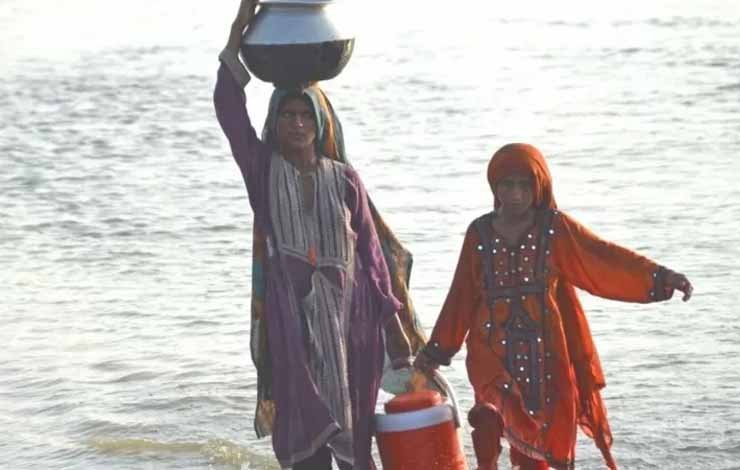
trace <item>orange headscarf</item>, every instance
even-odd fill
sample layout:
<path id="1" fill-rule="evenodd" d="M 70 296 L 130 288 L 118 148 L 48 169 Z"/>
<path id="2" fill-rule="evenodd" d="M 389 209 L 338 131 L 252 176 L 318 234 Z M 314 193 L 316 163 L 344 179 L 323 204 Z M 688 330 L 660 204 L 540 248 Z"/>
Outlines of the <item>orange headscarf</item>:
<path id="1" fill-rule="evenodd" d="M 578 422 L 585 433 L 594 439 L 609 468 L 617 468 L 610 451 L 612 438 L 605 407 L 599 392 L 606 384 L 598 355 L 587 320 L 574 287 L 569 283 L 561 281 L 555 294 L 555 299 L 561 314 L 572 368 L 576 379 L 579 396 L 578 411 Z M 488 181 L 494 196 L 494 207 L 499 208 L 500 204 L 495 195 L 495 187 L 500 180 L 516 173 L 529 174 L 533 179 L 533 204 L 538 209 L 556 209 L 557 205 L 553 193 L 551 176 L 543 155 L 536 147 L 525 143 L 512 143 L 502 147 L 493 155 L 489 163 L 487 173 Z"/>
<path id="2" fill-rule="evenodd" d="M 552 186 L 552 179 L 544 157 L 538 149 L 531 145 L 523 143 L 512 143 L 504 146 L 495 153 L 489 163 L 487 172 L 489 185 L 495 196 L 495 188 L 499 181 L 515 173 L 523 173 L 531 175 L 534 180 L 534 205 L 538 208 L 555 208 L 556 206 L 553 195 Z M 495 208 L 500 207 L 500 202 L 495 198 Z"/>

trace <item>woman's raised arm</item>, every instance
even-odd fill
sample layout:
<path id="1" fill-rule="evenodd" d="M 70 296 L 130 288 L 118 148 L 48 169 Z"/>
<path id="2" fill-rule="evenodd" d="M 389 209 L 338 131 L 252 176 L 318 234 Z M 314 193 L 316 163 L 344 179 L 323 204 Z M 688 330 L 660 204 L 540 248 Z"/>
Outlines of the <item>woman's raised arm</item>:
<path id="1" fill-rule="evenodd" d="M 244 29 L 254 16 L 255 0 L 242 0 L 236 17 L 232 24 L 227 45 L 219 56 L 220 63 L 214 94 L 214 104 L 217 117 L 222 129 L 228 140 L 234 157 L 243 175 L 253 206 L 262 174 L 261 169 L 269 158 L 270 150 L 258 137 L 247 112 L 244 88 L 250 79 L 249 74 L 238 57 L 240 40 Z"/>

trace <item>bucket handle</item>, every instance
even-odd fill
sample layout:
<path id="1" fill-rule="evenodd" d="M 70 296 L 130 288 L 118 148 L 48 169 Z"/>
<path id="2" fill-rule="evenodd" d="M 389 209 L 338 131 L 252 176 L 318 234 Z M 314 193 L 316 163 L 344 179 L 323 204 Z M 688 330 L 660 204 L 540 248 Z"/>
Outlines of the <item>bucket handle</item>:
<path id="1" fill-rule="evenodd" d="M 462 426 L 460 418 L 459 404 L 454 390 L 442 374 L 437 370 L 433 370 L 429 376 L 429 377 L 440 389 L 445 391 L 446 395 L 450 398 L 454 421 L 456 429 Z"/>
<path id="2" fill-rule="evenodd" d="M 451 403 L 449 405 L 452 411 L 455 427 L 460 429 L 462 426 L 462 422 L 460 416 L 459 402 L 453 388 L 439 370 L 435 369 L 430 371 L 424 371 L 415 367 L 411 363 L 404 368 L 421 372 L 437 387 L 448 397 Z"/>

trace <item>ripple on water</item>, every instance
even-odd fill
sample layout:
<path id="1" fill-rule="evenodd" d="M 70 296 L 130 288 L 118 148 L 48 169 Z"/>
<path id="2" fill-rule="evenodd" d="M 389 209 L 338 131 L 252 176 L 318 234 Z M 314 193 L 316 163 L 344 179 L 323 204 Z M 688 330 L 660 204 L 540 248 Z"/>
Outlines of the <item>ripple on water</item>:
<path id="1" fill-rule="evenodd" d="M 121 360 L 115 359 L 92 363 L 90 366 L 92 369 L 100 371 L 118 371 L 130 369 L 134 366 L 132 363 Z"/>
<path id="2" fill-rule="evenodd" d="M 249 449 L 224 439 L 213 439 L 202 442 L 166 442 L 136 438 L 124 438 L 118 439 L 97 437 L 87 440 L 88 446 L 100 452 L 107 454 L 139 455 L 144 454 L 166 455 L 171 454 L 192 454 L 200 456 L 208 463 L 214 465 L 231 465 L 245 470 L 250 469 L 274 469 L 279 468 L 271 455 L 257 453 Z"/>
<path id="3" fill-rule="evenodd" d="M 116 378 L 104 381 L 104 383 L 127 383 L 145 381 L 149 381 L 153 380 L 162 376 L 162 373 L 158 372 L 150 371 L 140 371 L 121 376 Z"/>

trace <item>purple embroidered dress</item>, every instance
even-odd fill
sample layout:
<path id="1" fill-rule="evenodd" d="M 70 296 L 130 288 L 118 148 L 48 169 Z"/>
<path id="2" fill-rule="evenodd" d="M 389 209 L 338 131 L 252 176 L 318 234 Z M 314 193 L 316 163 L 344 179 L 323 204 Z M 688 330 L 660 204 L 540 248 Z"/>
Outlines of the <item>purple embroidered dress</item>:
<path id="1" fill-rule="evenodd" d="M 375 468 L 370 455 L 373 415 L 384 359 L 383 324 L 402 306 L 392 294 L 390 279 L 371 215 L 367 194 L 356 172 L 349 166 L 327 158 L 320 158 L 315 171 L 302 175 L 272 148 L 259 139 L 249 119 L 243 87 L 249 79 L 237 58 L 222 54 L 214 96 L 216 113 L 246 184 L 255 224 L 267 237 L 264 318 L 272 367 L 271 390 L 276 412 L 273 430 L 273 448 L 282 467 L 286 468 L 313 455 L 321 446 L 328 445 L 342 466 L 362 470 Z M 304 201 L 300 178 L 312 177 L 314 190 L 311 201 Z"/>

